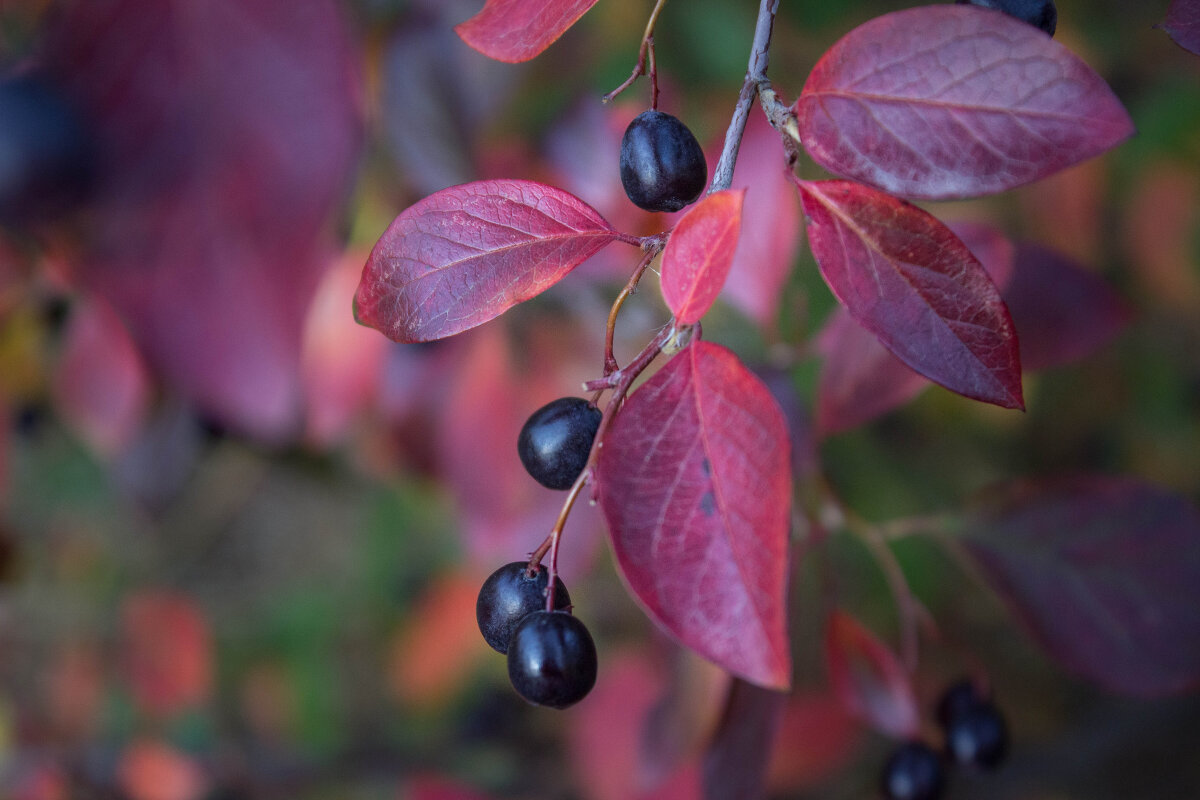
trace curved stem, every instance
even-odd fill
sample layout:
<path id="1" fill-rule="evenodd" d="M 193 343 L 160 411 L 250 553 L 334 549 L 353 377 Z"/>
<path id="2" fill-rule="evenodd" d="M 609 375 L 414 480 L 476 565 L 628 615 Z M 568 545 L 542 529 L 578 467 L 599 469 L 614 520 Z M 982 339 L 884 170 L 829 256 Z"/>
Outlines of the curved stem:
<path id="1" fill-rule="evenodd" d="M 648 249 L 640 261 L 626 284 L 616 298 L 612 306 L 607 320 L 603 374 L 606 378 L 620 368 L 614 356 L 614 340 L 616 319 L 624 303 L 636 290 L 637 286 L 646 270 L 661 250 L 661 247 Z M 599 390 L 593 401 L 599 397 Z"/>
<path id="2" fill-rule="evenodd" d="M 667 0 L 657 0 L 656 4 L 647 23 L 640 45 L 636 64 L 629 78 L 602 98 L 602 102 L 608 103 L 632 85 L 639 76 L 649 73 L 652 85 L 651 108 L 657 108 L 658 91 L 653 42 L 654 32 L 658 17 Z"/>
<path id="3" fill-rule="evenodd" d="M 529 568 L 534 569 L 549 552 L 548 581 L 546 592 L 546 611 L 553 611 L 555 607 L 555 587 L 557 575 L 557 559 L 559 542 L 567 519 L 573 506 L 583 487 L 589 480 L 590 470 L 583 469 L 569 491 L 567 497 L 551 532 L 539 547 L 530 555 Z"/>

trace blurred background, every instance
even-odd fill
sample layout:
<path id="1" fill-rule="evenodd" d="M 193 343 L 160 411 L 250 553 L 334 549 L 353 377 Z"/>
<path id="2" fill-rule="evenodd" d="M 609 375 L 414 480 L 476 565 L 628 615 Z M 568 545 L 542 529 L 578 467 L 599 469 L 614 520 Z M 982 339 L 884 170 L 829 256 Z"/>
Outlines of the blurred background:
<path id="1" fill-rule="evenodd" d="M 563 187 L 595 206 L 620 230 L 645 235 L 665 226 L 626 201 L 616 175 L 623 126 L 649 103 L 644 80 L 606 107 L 598 99 L 630 75 L 651 2 L 603 0 L 541 57 L 523 66 L 494 63 L 466 48 L 451 29 L 480 9 L 479 0 L 3 0 L 0 16 L 0 797 L 17 799 L 396 798 L 419 800 L 688 798 L 698 796 L 701 755 L 721 717 L 729 680 L 656 633 L 616 578 L 597 513 L 585 506 L 572 515 L 563 544 L 562 573 L 601 650 L 600 682 L 587 700 L 562 714 L 529 707 L 509 690 L 503 662 L 478 636 L 472 608 L 483 577 L 539 545 L 562 501 L 523 474 L 513 442 L 528 413 L 600 373 L 607 308 L 635 262 L 632 251 L 605 251 L 548 293 L 473 331 L 442 342 L 402 346 L 353 323 L 350 301 L 369 250 L 397 212 L 448 185 L 486 177 L 530 178 Z M 786 384 L 797 441 L 851 510 L 876 522 L 950 509 L 997 479 L 1094 471 L 1132 474 L 1200 500 L 1200 61 L 1158 30 L 1167 2 L 1062 0 L 1057 37 L 1107 79 L 1133 116 L 1139 135 L 1108 155 L 1001 197 L 929 206 L 941 219 L 983 222 L 1013 238 L 1050 249 L 1104 283 L 1123 307 L 1120 323 L 1026 377 L 1027 414 L 997 410 L 930 388 L 904 407 L 836 433 L 811 421 L 821 370 L 816 341 L 835 304 L 802 243 L 794 194 L 778 189 L 778 144 L 755 113 L 735 185 L 755 185 L 755 237 L 704 330 Z M 1188 798 L 1200 794 L 1200 700 L 1129 700 L 1065 676 L 1032 646 L 995 599 L 932 543 L 906 540 L 895 547 L 914 588 L 957 648 L 927 647 L 916 681 L 926 711 L 972 655 L 985 665 L 1015 734 L 1011 762 L 996 776 L 956 779 L 951 798 Z M 813 562 L 800 563 L 792 613 L 797 674 L 769 760 L 773 798 L 872 798 L 889 743 L 852 720 L 829 694 L 820 652 L 822 584 L 835 574 L 842 601 L 886 639 L 896 636 L 895 610 L 880 571 L 856 538 L 834 534 Z M 656 38 L 662 104 L 716 149 L 742 84 L 757 2 L 679 0 L 665 5 Z M 782 0 L 769 74 L 790 103 L 821 53 L 855 25 L 908 3 Z M 633 354 L 668 317 L 651 280 L 622 313 L 617 353 Z"/>

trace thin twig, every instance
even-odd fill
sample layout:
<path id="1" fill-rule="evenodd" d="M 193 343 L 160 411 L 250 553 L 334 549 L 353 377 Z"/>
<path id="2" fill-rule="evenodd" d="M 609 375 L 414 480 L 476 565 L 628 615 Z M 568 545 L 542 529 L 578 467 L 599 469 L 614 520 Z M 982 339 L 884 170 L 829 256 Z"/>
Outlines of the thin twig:
<path id="1" fill-rule="evenodd" d="M 732 184 L 734 168 L 750 109 L 761 84 L 765 82 L 773 24 L 780 0 L 761 0 L 747 72 L 730 124 L 727 130 L 723 149 L 708 193 L 729 189 Z"/>
<path id="2" fill-rule="evenodd" d="M 651 107 L 657 109 L 658 91 L 654 49 L 654 32 L 658 17 L 667 0 L 658 0 L 652 11 L 642 38 L 636 64 L 629 78 L 602 98 L 602 103 L 608 103 L 632 85 L 639 76 L 647 74 L 648 70 L 652 86 L 651 101 Z"/>

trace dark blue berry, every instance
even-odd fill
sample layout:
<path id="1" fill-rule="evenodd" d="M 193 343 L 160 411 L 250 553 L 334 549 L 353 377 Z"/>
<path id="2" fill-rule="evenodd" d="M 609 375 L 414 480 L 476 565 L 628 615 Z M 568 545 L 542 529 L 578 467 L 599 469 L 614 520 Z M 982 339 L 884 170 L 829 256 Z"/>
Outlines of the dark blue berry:
<path id="1" fill-rule="evenodd" d="M 507 653 L 512 634 L 523 619 L 532 612 L 544 609 L 546 604 L 546 589 L 548 585 L 548 571 L 541 567 L 532 577 L 528 571 L 528 562 L 523 561 L 506 564 L 491 574 L 482 586 L 477 600 L 476 611 L 478 625 L 485 639 L 492 648 L 501 653 Z M 571 600 L 564 584 L 556 576 L 554 608 L 565 609 L 570 608 Z"/>
<path id="2" fill-rule="evenodd" d="M 1055 3 L 1051 0 L 956 0 L 956 4 L 968 4 L 1000 11 L 1021 20 L 1042 30 L 1052 37 L 1056 30 L 1057 14 Z"/>
<path id="3" fill-rule="evenodd" d="M 508 673 L 514 689 L 525 699 L 533 704 L 562 709 L 574 704 L 585 697 L 595 684 L 597 673 L 597 656 L 594 643 L 585 625 L 575 617 L 561 611 L 537 611 L 526 616 L 512 636 L 507 656 Z"/>
<path id="4" fill-rule="evenodd" d="M 703 151 L 692 132 L 677 117 L 655 110 L 649 110 L 641 114 L 630 123 L 622 139 L 620 158 L 620 178 L 628 197 L 635 205 L 650 211 L 677 211 L 696 200 L 707 185 L 707 166 Z"/>
<path id="5" fill-rule="evenodd" d="M 974 682 L 969 679 L 961 679 L 948 687 L 941 696 L 936 711 L 936 718 L 943 729 L 954 719 L 966 712 L 977 707 L 988 703 L 988 699 Z"/>
<path id="6" fill-rule="evenodd" d="M 522 428 L 518 438 L 518 454 L 528 473 L 546 488 L 561 490 L 570 488 L 586 465 L 602 415 L 595 406 L 578 397 L 564 397 L 547 404 L 533 413 Z"/>
<path id="7" fill-rule="evenodd" d="M 985 704 L 970 708 L 953 718 L 946 727 L 946 747 L 948 755 L 954 762 L 960 765 L 985 770 L 993 769 L 1003 761 L 1008 749 L 1008 736 L 1007 727 L 1003 717 L 993 705 Z"/>
<path id="8" fill-rule="evenodd" d="M 886 800 L 936 800 L 941 797 L 944 785 L 944 770 L 942 762 L 937 753 L 922 742 L 914 741 L 901 745 L 890 757 L 885 765 L 882 777 L 882 792 Z"/>

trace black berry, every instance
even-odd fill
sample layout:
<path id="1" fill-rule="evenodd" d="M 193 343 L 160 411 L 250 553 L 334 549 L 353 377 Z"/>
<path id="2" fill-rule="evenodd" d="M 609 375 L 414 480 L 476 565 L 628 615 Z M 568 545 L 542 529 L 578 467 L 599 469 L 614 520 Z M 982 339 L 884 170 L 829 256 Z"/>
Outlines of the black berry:
<path id="1" fill-rule="evenodd" d="M 94 151 L 93 142 L 79 116 L 64 97 L 50 84 L 30 76 L 23 76 L 0 83 L 0 221 L 14 223 L 38 221 L 62 212 L 82 198 L 91 184 L 94 168 Z"/>
<path id="2" fill-rule="evenodd" d="M 570 488 L 585 467 L 602 415 L 596 407 L 579 397 L 564 397 L 547 404 L 533 413 L 522 428 L 518 438 L 518 452 L 523 465 L 532 477 L 546 487 L 559 490 Z"/>
<path id="3" fill-rule="evenodd" d="M 1000 11 L 1021 20 L 1042 30 L 1052 37 L 1056 30 L 1057 14 L 1055 3 L 1051 0 L 956 0 L 956 4 L 968 4 Z"/>
<path id="4" fill-rule="evenodd" d="M 675 212 L 696 200 L 707 184 L 707 166 L 703 152 L 693 133 L 676 117 L 653 109 L 641 114 L 630 123 L 622 139 L 620 158 L 620 177 L 630 201 L 645 210 Z"/>
<path id="5" fill-rule="evenodd" d="M 545 608 L 546 599 L 545 594 L 548 583 L 548 571 L 541 567 L 533 577 L 528 574 L 528 561 L 507 563 L 491 574 L 482 586 L 477 600 L 476 611 L 477 620 L 481 633 L 492 648 L 501 653 L 507 653 L 511 637 L 522 620 L 531 613 Z M 572 604 L 569 595 L 562 581 L 556 577 L 554 608 L 567 609 Z"/>
<path id="6" fill-rule="evenodd" d="M 941 696 L 936 711 L 936 717 L 940 725 L 944 728 L 961 715 L 975 708 L 988 703 L 988 698 L 982 693 L 974 682 L 968 679 L 962 679 L 949 686 Z"/>
<path id="7" fill-rule="evenodd" d="M 922 742 L 914 741 L 904 744 L 894 751 L 885 765 L 882 777 L 882 792 L 886 800 L 935 800 L 941 797 L 944 784 L 944 771 L 942 761 L 936 752 Z"/>
<path id="8" fill-rule="evenodd" d="M 597 656 L 594 643 L 586 627 L 578 618 L 561 611 L 536 611 L 525 617 L 512 636 L 507 656 L 508 673 L 514 689 L 525 699 L 533 704 L 562 709 L 574 704 L 586 696 L 595 684 L 597 673 Z"/>
<path id="9" fill-rule="evenodd" d="M 987 770 L 994 768 L 1002 762 L 1008 750 L 1008 735 L 1006 723 L 998 710 L 991 703 L 970 708 L 952 719 L 946 727 L 946 748 L 949 756 L 956 764 Z"/>

